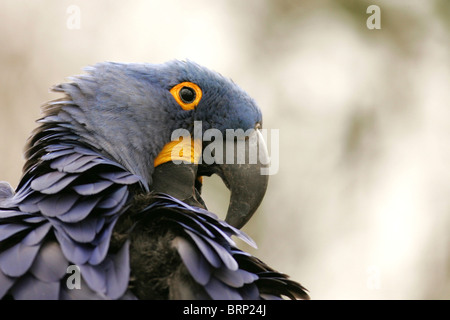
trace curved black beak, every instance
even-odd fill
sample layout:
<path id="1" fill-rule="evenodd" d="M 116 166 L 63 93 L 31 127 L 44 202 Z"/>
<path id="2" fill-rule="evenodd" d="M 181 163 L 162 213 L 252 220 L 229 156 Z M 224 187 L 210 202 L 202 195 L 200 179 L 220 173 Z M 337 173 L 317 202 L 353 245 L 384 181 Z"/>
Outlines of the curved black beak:
<path id="1" fill-rule="evenodd" d="M 189 204 L 206 208 L 200 194 L 200 188 L 197 177 L 218 174 L 231 192 L 229 208 L 225 220 L 231 225 L 239 229 L 245 225 L 258 208 L 265 194 L 268 182 L 268 172 L 269 159 L 265 142 L 259 130 L 255 128 L 250 134 L 234 135 L 231 139 L 225 140 L 225 146 L 214 149 L 213 161 L 209 162 L 204 160 L 198 164 L 190 163 L 175 163 L 170 161 L 157 166 L 153 175 L 152 190 L 169 194 Z"/>
<path id="2" fill-rule="evenodd" d="M 265 142 L 259 130 L 255 129 L 248 135 L 237 136 L 232 140 L 227 140 L 222 163 L 215 163 L 208 166 L 206 171 L 203 166 L 199 166 L 199 175 L 205 175 L 218 174 L 231 192 L 230 202 L 225 221 L 235 227 L 240 229 L 245 225 L 255 212 L 259 206 L 266 192 L 268 181 L 268 175 L 264 169 L 269 165 L 269 158 Z"/>

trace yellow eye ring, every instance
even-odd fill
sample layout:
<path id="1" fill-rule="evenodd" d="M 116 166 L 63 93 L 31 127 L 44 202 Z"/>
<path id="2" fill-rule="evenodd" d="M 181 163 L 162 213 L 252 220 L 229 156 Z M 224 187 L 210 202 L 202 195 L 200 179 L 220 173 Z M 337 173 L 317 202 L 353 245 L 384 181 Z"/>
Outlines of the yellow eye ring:
<path id="1" fill-rule="evenodd" d="M 194 83 L 190 82 L 182 82 L 173 87 L 170 92 L 180 106 L 184 110 L 191 110 L 195 108 L 201 100 L 202 96 L 202 91 L 199 86 Z"/>

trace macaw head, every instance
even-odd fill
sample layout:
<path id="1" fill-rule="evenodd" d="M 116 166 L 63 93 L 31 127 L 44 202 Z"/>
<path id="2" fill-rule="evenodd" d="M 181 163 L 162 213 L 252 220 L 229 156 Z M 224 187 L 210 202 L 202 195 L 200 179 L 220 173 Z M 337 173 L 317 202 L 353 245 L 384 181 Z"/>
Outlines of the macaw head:
<path id="1" fill-rule="evenodd" d="M 106 157 L 119 163 L 132 173 L 140 177 L 144 189 L 166 192 L 182 200 L 194 199 L 194 204 L 203 205 L 199 194 L 202 176 L 218 174 L 232 193 L 226 220 L 238 229 L 245 224 L 260 204 L 266 190 L 268 177 L 260 172 L 267 163 L 267 155 L 259 130 L 262 125 L 262 114 L 254 100 L 230 80 L 193 62 L 172 61 L 162 64 L 115 63 L 111 62 L 100 63 L 86 69 L 87 74 L 71 78 L 71 82 L 56 86 L 54 90 L 66 94 L 67 103 L 58 102 L 53 110 L 51 102 L 47 107 L 47 121 L 55 113 L 59 125 L 69 129 L 79 142 L 96 150 Z M 251 162 L 248 158 L 255 146 L 261 148 Z"/>

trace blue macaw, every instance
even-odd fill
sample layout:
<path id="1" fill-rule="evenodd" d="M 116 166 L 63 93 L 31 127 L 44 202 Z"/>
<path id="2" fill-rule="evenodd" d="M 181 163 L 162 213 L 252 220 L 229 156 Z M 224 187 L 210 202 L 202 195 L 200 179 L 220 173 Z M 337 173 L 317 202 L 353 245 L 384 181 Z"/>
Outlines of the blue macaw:
<path id="1" fill-rule="evenodd" d="M 172 61 L 162 64 L 115 63 L 111 62 L 100 63 L 86 69 L 87 73 L 52 88 L 65 96 L 43 105 L 43 116 L 26 144 L 24 172 L 15 191 L 5 182 L 0 182 L 0 297 L 18 299 L 237 299 L 308 298 L 307 290 L 286 275 L 275 271 L 257 258 L 237 248 L 232 236 L 254 245 L 253 241 L 240 229 L 250 218 L 261 202 L 267 186 L 267 176 L 259 174 L 263 163 L 243 164 L 201 163 L 199 156 L 208 144 L 204 143 L 200 150 L 194 145 L 192 154 L 175 164 L 173 156 L 174 145 L 171 135 L 176 129 L 184 129 L 194 137 L 194 122 L 200 122 L 202 132 L 213 129 L 225 134 L 227 129 L 258 130 L 262 122 L 261 112 L 254 101 L 232 81 L 191 61 Z M 209 211 L 201 197 L 201 177 L 217 173 L 231 191 L 230 204 L 225 222 Z"/>

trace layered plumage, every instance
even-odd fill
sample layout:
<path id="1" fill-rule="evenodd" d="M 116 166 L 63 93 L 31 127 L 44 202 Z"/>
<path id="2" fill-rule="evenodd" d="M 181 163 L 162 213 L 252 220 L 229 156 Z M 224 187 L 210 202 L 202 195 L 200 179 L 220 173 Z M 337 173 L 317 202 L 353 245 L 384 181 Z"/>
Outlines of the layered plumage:
<path id="1" fill-rule="evenodd" d="M 182 127 L 192 133 L 194 121 L 202 121 L 203 129 L 215 128 L 222 131 L 239 128 L 247 129 L 261 123 L 261 114 L 253 100 L 231 81 L 191 62 L 174 61 L 163 65 L 102 63 L 88 69 L 88 74 L 74 78 L 72 82 L 56 86 L 53 90 L 64 94 L 63 98 L 50 102 L 43 107 L 44 116 L 28 142 L 23 176 L 15 192 L 6 184 L 0 184 L 0 297 L 22 299 L 216 299 L 308 298 L 304 288 L 284 275 L 273 270 L 258 259 L 238 249 L 232 238 L 236 236 L 253 245 L 252 240 L 241 231 L 207 211 L 201 198 L 198 176 L 213 173 L 206 167 L 195 166 L 191 179 L 174 179 L 161 190 L 155 181 L 165 181 L 166 175 L 153 167 L 155 158 L 170 140 L 172 131 Z M 183 81 L 195 82 L 203 91 L 203 98 L 194 110 L 181 110 L 169 90 Z M 70 267 L 76 265 L 81 277 L 81 289 L 70 287 Z M 188 196 L 179 196 L 179 188 L 187 190 Z M 184 169 L 181 165 L 171 172 Z"/>

